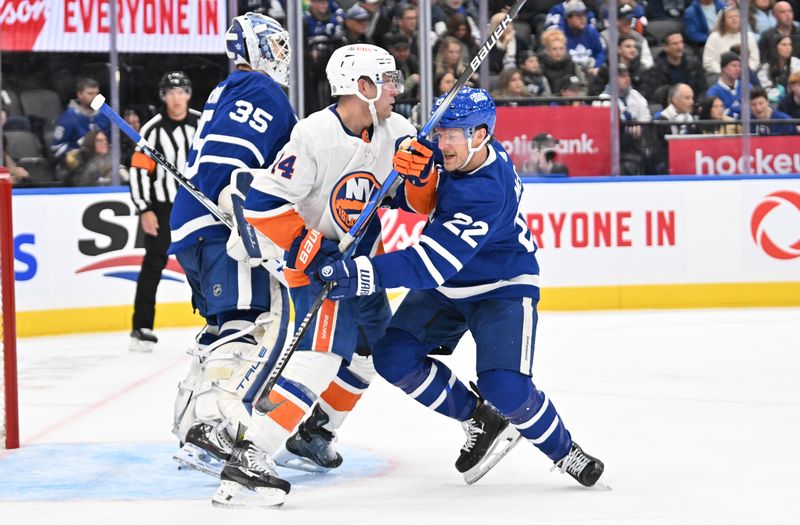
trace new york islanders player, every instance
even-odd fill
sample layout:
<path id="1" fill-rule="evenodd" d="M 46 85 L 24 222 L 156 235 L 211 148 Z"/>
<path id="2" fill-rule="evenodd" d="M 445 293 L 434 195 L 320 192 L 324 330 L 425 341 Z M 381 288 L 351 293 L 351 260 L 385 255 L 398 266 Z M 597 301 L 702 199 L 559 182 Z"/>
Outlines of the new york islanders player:
<path id="1" fill-rule="evenodd" d="M 260 386 L 265 352 L 283 346 L 288 324 L 288 292 L 256 261 L 241 262 L 225 253 L 230 231 L 182 186 L 176 195 L 170 219 L 172 242 L 170 248 L 185 271 L 192 290 L 192 304 L 206 320 L 207 326 L 194 348 L 195 359 L 186 380 L 181 383 L 175 405 L 175 432 L 184 446 L 175 459 L 210 473 L 221 468 L 220 460 L 227 460 L 239 423 L 250 424 L 246 406 Z M 205 196 L 218 203 L 221 209 L 231 213 L 231 195 L 245 196 L 240 175 L 243 168 L 267 167 L 287 142 L 297 119 L 281 86 L 289 84 L 289 35 L 277 21 L 264 15 L 249 13 L 234 18 L 226 34 L 227 53 L 236 69 L 212 91 L 204 107 L 187 161 L 186 174 Z M 234 469 L 227 475 L 244 475 Z M 269 251 L 269 244 L 265 241 L 262 250 Z M 230 248 L 236 252 L 235 241 Z"/>
<path id="2" fill-rule="evenodd" d="M 328 258 L 338 254 L 338 241 L 351 228 L 373 189 L 382 183 L 390 172 L 397 139 L 415 132 L 412 124 L 391 110 L 396 96 L 402 92 L 403 79 L 391 54 L 375 46 L 360 43 L 336 49 L 325 70 L 337 103 L 307 117 L 295 126 L 290 139 L 269 169 L 256 171 L 245 204 L 245 218 L 285 252 L 286 271 L 297 319 L 302 319 L 321 288 L 310 286 L 308 274 L 317 270 Z M 235 450 L 247 450 L 252 457 L 273 457 L 285 441 L 286 451 L 324 468 L 335 468 L 343 461 L 333 447 L 334 431 L 351 411 L 375 375 L 370 356 L 372 347 L 383 334 L 391 315 L 385 292 L 368 297 L 325 303 L 270 394 L 269 400 L 278 406 L 265 417 L 254 418 Z M 282 504 L 290 486 L 273 472 L 245 483 L 223 480 L 212 501 L 257 506 L 276 506 Z M 381 247 L 380 222 L 374 221 L 365 233 L 357 253 L 374 255 Z"/>
<path id="3" fill-rule="evenodd" d="M 561 469 L 586 486 L 594 485 L 604 470 L 603 462 L 585 453 L 572 439 L 551 401 L 531 380 L 539 294 L 536 248 L 519 209 L 522 186 L 507 152 L 492 136 L 495 122 L 495 105 L 487 91 L 463 87 L 447 109 L 432 137 L 438 146 L 443 164 L 431 216 L 418 244 L 397 252 L 372 257 L 362 256 L 325 265 L 319 271 L 320 279 L 337 283 L 328 296 L 332 298 L 367 297 L 381 288 L 406 287 L 411 289 L 394 316 L 384 338 L 374 348 L 374 363 L 379 374 L 427 407 L 462 422 L 468 438 L 455 465 L 469 482 L 477 480 L 508 448 L 516 431 L 547 455 Z M 430 348 L 463 335 L 468 329 L 476 341 L 478 388 L 485 400 L 470 392 L 443 363 L 430 357 Z M 432 152 L 415 142 L 412 151 L 398 150 L 395 167 L 417 185 L 436 184 L 437 175 L 430 159 Z M 490 411 L 489 402 L 511 421 L 513 427 Z"/>

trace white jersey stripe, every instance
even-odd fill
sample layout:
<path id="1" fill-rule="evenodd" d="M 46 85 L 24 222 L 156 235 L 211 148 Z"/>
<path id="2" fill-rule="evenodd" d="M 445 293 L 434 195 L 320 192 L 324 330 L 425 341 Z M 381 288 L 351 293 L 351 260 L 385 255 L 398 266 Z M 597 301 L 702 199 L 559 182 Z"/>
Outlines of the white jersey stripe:
<path id="1" fill-rule="evenodd" d="M 252 296 L 252 275 L 251 277 L 252 268 L 248 265 L 239 261 L 237 263 L 237 286 L 238 290 L 237 307 L 240 310 L 248 310 L 251 308 Z"/>
<path id="2" fill-rule="evenodd" d="M 458 287 L 451 287 L 441 286 L 435 289 L 450 299 L 462 299 L 486 293 L 503 287 L 517 285 L 527 285 L 539 287 L 539 276 L 531 274 L 524 274 L 509 280 L 500 280 L 493 283 L 472 286 Z"/>
<path id="3" fill-rule="evenodd" d="M 258 162 L 259 166 L 263 166 L 265 162 L 264 158 L 260 151 L 251 142 L 241 138 L 218 134 L 210 134 L 205 137 L 206 143 L 213 141 L 237 145 L 247 149 L 255 156 Z"/>
<path id="4" fill-rule="evenodd" d="M 420 243 L 428 246 L 435 252 L 446 260 L 459 272 L 463 267 L 463 264 L 451 253 L 439 243 L 433 239 L 425 235 L 420 237 Z"/>
<path id="5" fill-rule="evenodd" d="M 523 314 L 522 330 L 520 342 L 520 373 L 527 375 L 530 371 L 532 364 L 533 323 L 533 311 L 532 300 L 529 296 L 522 299 L 522 316 Z"/>
<path id="6" fill-rule="evenodd" d="M 421 246 L 417 244 L 412 246 L 424 264 L 426 269 L 431 276 L 438 286 L 445 282 L 443 277 L 437 269 L 425 251 Z"/>
<path id="7" fill-rule="evenodd" d="M 185 238 L 188 235 L 199 229 L 209 226 L 222 223 L 216 220 L 216 218 L 210 214 L 208 214 L 196 218 L 183 224 L 179 229 L 171 231 L 171 239 L 173 243 L 178 242 Z"/>
<path id="8" fill-rule="evenodd" d="M 448 381 L 448 387 L 442 391 L 440 395 L 434 403 L 429 406 L 430 409 L 435 410 L 444 402 L 447 396 L 447 393 L 451 391 L 457 377 L 451 372 L 450 377 Z"/>
<path id="9" fill-rule="evenodd" d="M 538 438 L 534 439 L 528 439 L 532 444 L 537 445 L 544 443 L 556 429 L 560 421 L 559 417 L 557 415 L 552 423 L 545 433 Z"/>
<path id="10" fill-rule="evenodd" d="M 536 413 L 532 418 L 525 422 L 519 424 L 515 424 L 515 426 L 518 430 L 522 430 L 526 429 L 530 427 L 538 421 L 543 415 L 546 410 L 550 404 L 549 399 L 546 394 L 542 394 L 544 395 L 544 402 L 542 406 Z"/>

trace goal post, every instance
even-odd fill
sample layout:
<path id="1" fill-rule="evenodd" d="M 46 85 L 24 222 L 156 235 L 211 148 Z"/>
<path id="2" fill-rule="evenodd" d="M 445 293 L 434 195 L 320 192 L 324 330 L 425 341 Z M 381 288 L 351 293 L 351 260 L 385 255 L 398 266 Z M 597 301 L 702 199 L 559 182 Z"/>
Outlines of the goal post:
<path id="1" fill-rule="evenodd" d="M 16 344 L 14 281 L 14 248 L 12 218 L 12 184 L 6 168 L 0 166 L 0 319 L 0 361 L 2 365 L 0 372 L 0 448 L 19 448 L 18 404 L 17 387 Z"/>

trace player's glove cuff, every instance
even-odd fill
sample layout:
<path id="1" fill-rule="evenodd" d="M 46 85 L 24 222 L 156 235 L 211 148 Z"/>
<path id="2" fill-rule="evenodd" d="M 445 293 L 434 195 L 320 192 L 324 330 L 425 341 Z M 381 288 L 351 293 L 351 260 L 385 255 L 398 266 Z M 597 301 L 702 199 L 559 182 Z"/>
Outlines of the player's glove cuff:
<path id="1" fill-rule="evenodd" d="M 294 240 L 289 250 L 286 255 L 286 262 L 289 267 L 296 270 L 302 271 L 307 274 L 315 273 L 320 267 L 334 257 L 339 254 L 337 242 L 326 239 L 320 231 L 312 229 L 310 230 L 304 228 L 300 234 Z"/>
<path id="2" fill-rule="evenodd" d="M 336 284 L 328 294 L 328 299 L 337 300 L 360 296 L 372 295 L 381 289 L 376 271 L 369 258 L 364 256 L 360 256 L 353 259 L 339 260 L 322 266 L 317 277 L 324 282 L 335 282 Z"/>

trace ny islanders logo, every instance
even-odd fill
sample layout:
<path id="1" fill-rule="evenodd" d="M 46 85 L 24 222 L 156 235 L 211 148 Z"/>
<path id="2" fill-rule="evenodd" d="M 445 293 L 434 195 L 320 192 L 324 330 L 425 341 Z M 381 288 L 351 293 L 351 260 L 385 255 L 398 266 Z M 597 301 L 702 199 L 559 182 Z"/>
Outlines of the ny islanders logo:
<path id="1" fill-rule="evenodd" d="M 331 194 L 330 207 L 332 217 L 338 226 L 344 231 L 348 231 L 355 223 L 367 202 L 373 189 L 381 187 L 372 173 L 362 171 L 358 171 L 343 175 L 335 185 Z"/>
<path id="2" fill-rule="evenodd" d="M 788 237 L 777 232 L 768 232 L 769 227 L 779 226 L 792 218 L 796 221 L 800 218 L 800 194 L 790 191 L 777 191 L 766 196 L 753 212 L 751 219 L 751 234 L 755 242 L 765 253 L 774 258 L 788 260 L 800 257 L 800 239 L 790 233 Z M 792 227 L 785 229 L 790 232 L 799 232 L 800 228 Z M 793 222 L 796 226 L 800 226 L 800 222 Z"/>

